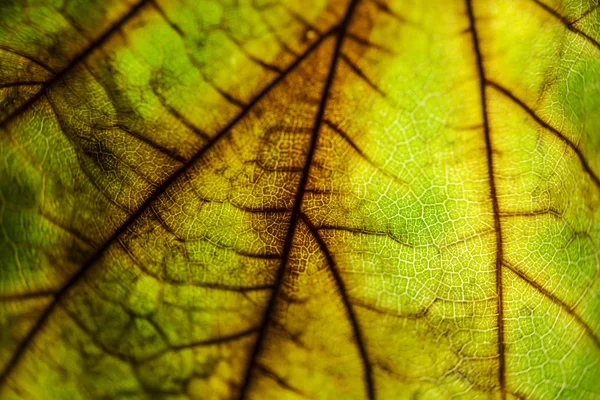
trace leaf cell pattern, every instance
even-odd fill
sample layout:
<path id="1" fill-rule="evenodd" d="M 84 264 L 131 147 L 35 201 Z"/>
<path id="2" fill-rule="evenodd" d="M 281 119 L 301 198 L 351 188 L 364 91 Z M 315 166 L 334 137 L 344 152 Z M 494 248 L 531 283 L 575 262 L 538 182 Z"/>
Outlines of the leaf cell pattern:
<path id="1" fill-rule="evenodd" d="M 375 399 L 495 398 L 500 399 L 590 399 L 600 397 L 600 156 L 600 4 L 595 0 L 302 0 L 241 0 L 41 1 L 0 2 L 0 375 L 0 398 L 298 399 L 302 398 Z"/>

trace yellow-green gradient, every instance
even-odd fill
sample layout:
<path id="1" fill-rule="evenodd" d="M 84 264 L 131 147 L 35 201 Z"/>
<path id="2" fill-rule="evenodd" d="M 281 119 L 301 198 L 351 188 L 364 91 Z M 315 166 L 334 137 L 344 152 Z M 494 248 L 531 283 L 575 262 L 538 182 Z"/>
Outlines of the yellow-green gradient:
<path id="1" fill-rule="evenodd" d="M 594 0 L 419 0 L 61 1 L 2 1 L 0 16 L 0 398 L 13 399 L 542 399 L 592 399 L 600 396 L 600 93 L 600 8 Z"/>

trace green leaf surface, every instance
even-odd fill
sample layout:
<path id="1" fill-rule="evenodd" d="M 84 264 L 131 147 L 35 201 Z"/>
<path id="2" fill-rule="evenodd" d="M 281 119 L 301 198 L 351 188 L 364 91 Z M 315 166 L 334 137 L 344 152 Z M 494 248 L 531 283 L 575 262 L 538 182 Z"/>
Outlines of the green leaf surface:
<path id="1" fill-rule="evenodd" d="M 0 399 L 600 399 L 600 4 L 595 0 L 140 0 L 24 0 L 0 2 Z"/>

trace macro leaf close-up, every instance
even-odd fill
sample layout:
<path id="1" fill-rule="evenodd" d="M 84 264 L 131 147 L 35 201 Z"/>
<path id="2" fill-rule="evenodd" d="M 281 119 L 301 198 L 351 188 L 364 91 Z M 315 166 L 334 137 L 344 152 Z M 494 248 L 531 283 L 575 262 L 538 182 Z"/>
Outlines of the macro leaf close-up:
<path id="1" fill-rule="evenodd" d="M 0 0 L 0 399 L 242 399 L 532 399 L 600 399 L 600 2 L 594 0 L 116 0 Z"/>

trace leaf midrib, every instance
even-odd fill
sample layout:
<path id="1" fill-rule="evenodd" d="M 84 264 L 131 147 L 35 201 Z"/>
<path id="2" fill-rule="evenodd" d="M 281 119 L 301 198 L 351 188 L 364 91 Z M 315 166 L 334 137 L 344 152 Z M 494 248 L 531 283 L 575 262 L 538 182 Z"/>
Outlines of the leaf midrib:
<path id="1" fill-rule="evenodd" d="M 471 35 L 478 76 L 479 92 L 483 125 L 486 156 L 487 162 L 489 190 L 492 203 L 496 244 L 495 267 L 496 283 L 497 305 L 497 348 L 499 363 L 498 378 L 500 389 L 500 395 L 503 400 L 506 398 L 505 350 L 504 329 L 503 298 L 502 266 L 503 264 L 503 246 L 502 227 L 496 187 L 493 154 L 488 115 L 486 89 L 486 82 L 487 82 L 480 45 L 473 7 L 472 0 L 466 0 L 466 5 L 469 22 L 469 31 Z"/>
<path id="2" fill-rule="evenodd" d="M 298 67 L 300 63 L 316 50 L 326 38 L 330 36 L 339 29 L 340 25 L 336 25 L 319 37 L 293 62 L 240 111 L 237 116 L 200 149 L 185 163 L 176 170 L 152 192 L 136 211 L 129 216 L 114 232 L 87 260 L 78 271 L 73 274 L 65 284 L 54 293 L 54 298 L 44 310 L 24 338 L 18 345 L 12 356 L 0 374 L 0 384 L 4 383 L 14 369 L 25 352 L 37 334 L 41 330 L 60 302 L 70 290 L 102 256 L 108 248 L 120 238 L 149 208 L 166 190 L 203 158 L 204 154 L 218 142 L 253 109 L 256 104 L 276 87 L 292 72 Z M 129 19 L 134 14 L 129 13 Z"/>
<path id="3" fill-rule="evenodd" d="M 282 288 L 293 243 L 294 238 L 296 234 L 299 221 L 303 219 L 302 206 L 313 158 L 318 142 L 322 126 L 325 121 L 324 117 L 332 86 L 335 78 L 338 62 L 342 57 L 342 46 L 346 37 L 346 32 L 360 0 L 351 0 L 349 3 L 337 30 L 337 37 L 325 84 L 322 90 L 319 106 L 313 126 L 308 152 L 306 156 L 302 173 L 297 188 L 282 254 L 281 262 L 276 274 L 274 286 L 262 317 L 257 338 L 255 342 L 247 365 L 239 395 L 239 400 L 245 400 L 248 395 L 254 371 L 260 367 L 258 359 L 261 353 L 271 320 L 274 311 Z M 342 296 L 351 324 L 354 336 L 363 364 L 367 399 L 371 400 L 375 399 L 375 392 L 370 365 L 368 361 L 365 348 L 357 321 L 345 295 L 345 289 L 338 272 L 334 268 L 332 259 L 323 242 L 319 240 L 318 232 L 310 230 L 322 250 L 324 250 L 327 261 Z"/>

